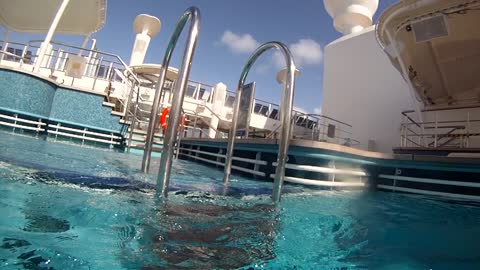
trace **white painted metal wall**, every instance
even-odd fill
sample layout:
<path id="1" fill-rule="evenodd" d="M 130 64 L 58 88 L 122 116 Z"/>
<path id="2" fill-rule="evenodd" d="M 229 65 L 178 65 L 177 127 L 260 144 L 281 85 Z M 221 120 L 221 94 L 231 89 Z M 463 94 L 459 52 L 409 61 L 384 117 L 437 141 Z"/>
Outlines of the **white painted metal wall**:
<path id="1" fill-rule="evenodd" d="M 360 148 L 370 150 L 389 153 L 393 147 L 399 145 L 399 131 L 402 118 L 400 113 L 405 110 L 410 110 L 414 108 L 412 99 L 410 98 L 408 87 L 398 71 L 394 68 L 376 41 L 374 26 L 367 28 L 360 32 L 345 36 L 329 44 L 325 49 L 324 83 L 322 107 L 323 114 L 353 125 L 353 138 L 360 141 Z"/>

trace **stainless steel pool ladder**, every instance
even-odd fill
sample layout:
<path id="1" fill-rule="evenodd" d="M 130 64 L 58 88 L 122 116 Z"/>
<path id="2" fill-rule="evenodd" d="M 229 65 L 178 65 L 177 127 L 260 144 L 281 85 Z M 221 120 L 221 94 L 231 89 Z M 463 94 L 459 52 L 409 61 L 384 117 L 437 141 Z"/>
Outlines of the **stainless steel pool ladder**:
<path id="1" fill-rule="evenodd" d="M 168 126 L 165 132 L 159 172 L 157 179 L 157 196 L 167 197 L 170 174 L 175 144 L 177 137 L 177 128 L 180 123 L 180 115 L 185 92 L 187 85 L 190 69 L 200 28 L 200 13 L 198 8 L 194 7 L 186 9 L 176 26 L 169 42 L 163 60 L 154 98 L 147 134 L 143 159 L 142 162 L 142 171 L 146 173 L 149 169 L 154 135 L 155 124 L 157 121 L 160 102 L 161 91 L 162 91 L 171 57 L 175 48 L 180 35 L 189 19 L 191 20 L 190 28 L 188 34 L 182 62 L 178 75 L 176 83 L 174 84 L 172 105 L 171 107 L 167 124 Z"/>
<path id="2" fill-rule="evenodd" d="M 237 92 L 234 105 L 232 122 L 229 134 L 224 171 L 224 186 L 228 185 L 231 172 L 232 158 L 236 132 L 241 98 L 246 79 L 249 71 L 259 56 L 269 49 L 276 48 L 283 54 L 286 64 L 287 71 L 286 82 L 282 94 L 282 104 L 280 104 L 280 121 L 281 125 L 280 134 L 280 139 L 277 159 L 278 167 L 277 165 L 274 181 L 272 198 L 275 203 L 280 201 L 281 194 L 284 178 L 284 173 L 288 155 L 289 142 L 292 126 L 290 123 L 292 115 L 293 102 L 295 83 L 295 72 L 296 68 L 293 57 L 287 46 L 282 43 L 275 41 L 262 44 L 252 55 L 247 62 L 242 72 L 238 83 Z"/>

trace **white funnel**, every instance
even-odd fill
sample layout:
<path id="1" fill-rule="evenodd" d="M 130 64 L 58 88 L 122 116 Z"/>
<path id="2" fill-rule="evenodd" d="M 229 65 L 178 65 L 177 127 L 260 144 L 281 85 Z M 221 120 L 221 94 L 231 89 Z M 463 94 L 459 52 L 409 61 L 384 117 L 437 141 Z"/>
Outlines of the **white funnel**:
<path id="1" fill-rule="evenodd" d="M 372 25 L 372 18 L 378 7 L 379 0 L 324 0 L 324 5 L 328 13 L 334 20 L 334 26 L 336 30 L 346 35 L 363 30 L 365 28 Z"/>
<path id="2" fill-rule="evenodd" d="M 155 36 L 159 32 L 161 27 L 161 23 L 159 19 L 153 16 L 145 14 L 139 14 L 135 19 L 133 24 L 134 30 L 137 33 L 131 55 L 130 62 L 130 66 L 139 65 L 143 63 L 151 38 Z"/>
<path id="3" fill-rule="evenodd" d="M 282 85 L 286 83 L 286 78 L 287 68 L 284 68 L 278 72 L 276 78 L 277 82 Z M 297 78 L 300 74 L 300 72 L 297 68 L 294 73 L 294 77 Z"/>

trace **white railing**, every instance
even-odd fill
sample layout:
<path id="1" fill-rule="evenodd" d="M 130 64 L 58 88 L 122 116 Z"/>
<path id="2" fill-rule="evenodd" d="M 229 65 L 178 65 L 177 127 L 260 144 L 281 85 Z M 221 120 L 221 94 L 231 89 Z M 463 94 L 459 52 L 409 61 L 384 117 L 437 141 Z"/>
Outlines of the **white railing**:
<path id="1" fill-rule="evenodd" d="M 51 41 L 52 48 L 44 57 L 40 66 L 41 70 L 37 72 L 42 75 L 47 76 L 64 85 L 85 88 L 93 91 L 104 92 L 109 82 L 120 82 L 125 78 L 132 81 L 139 82 L 136 76 L 119 56 L 111 53 L 88 49 L 59 42 Z M 2 49 L 0 53 L 5 55 L 1 58 L 1 64 L 8 65 L 32 72 L 34 72 L 33 65 L 38 57 L 37 52 L 43 40 L 33 40 L 25 43 L 14 42 L 10 41 L 6 43 L 7 47 Z M 73 55 L 79 55 L 86 59 L 84 74 L 81 80 L 75 79 L 65 75 L 66 68 L 69 57 Z M 5 44 L 3 40 L 0 43 Z"/>
<path id="2" fill-rule="evenodd" d="M 87 49 L 58 42 L 51 41 L 52 49 L 45 56 L 41 63 L 39 73 L 64 85 L 86 89 L 95 92 L 106 93 L 108 98 L 118 102 L 114 110 L 121 113 L 123 120 L 134 125 L 139 129 L 144 129 L 149 120 L 151 98 L 155 90 L 152 85 L 141 87 L 142 82 L 118 55 L 100 51 Z M 324 141 L 347 145 L 354 145 L 359 143 L 352 138 L 350 125 L 326 116 L 311 114 L 307 114 L 293 110 L 294 119 L 293 123 L 294 127 L 293 138 L 297 138 L 320 141 Z M 33 40 L 27 43 L 11 42 L 6 42 L 6 48 L 0 51 L 0 64 L 32 72 L 42 40 Z M 198 106 L 208 108 L 213 117 L 221 117 L 212 113 L 209 107 L 213 100 L 214 89 L 212 85 L 190 80 L 187 87 L 185 102 L 192 101 Z M 253 114 L 265 117 L 270 121 L 279 121 L 279 105 L 258 99 L 254 99 L 253 108 Z M 86 67 L 82 79 L 75 79 L 65 75 L 68 58 L 73 55 L 82 55 L 86 60 Z M 164 87 L 164 95 L 161 101 L 164 107 L 170 107 L 172 82 L 166 81 Z M 235 99 L 235 93 L 228 90 L 225 101 L 226 113 L 224 118 L 228 119 L 228 111 L 230 111 Z M 270 130 L 269 137 L 275 137 L 275 130 Z M 200 133 L 204 136 L 205 130 Z M 1 39 L 0 44 L 5 44 Z"/>
<path id="3" fill-rule="evenodd" d="M 480 119 L 471 117 L 476 115 L 468 112 L 455 113 L 457 119 L 452 119 L 452 116 L 448 117 L 440 111 L 429 110 L 431 111 L 423 111 L 423 117 L 428 120 L 421 121 L 415 120 L 413 116 L 414 111 L 406 111 L 402 112 L 403 118 L 400 129 L 400 147 L 433 148 L 443 148 L 448 147 L 463 148 L 480 147 L 479 143 L 474 141 L 480 139 Z M 451 112 L 454 110 L 447 110 Z"/>
<path id="4" fill-rule="evenodd" d="M 34 64 L 38 57 L 37 53 L 43 40 L 33 40 L 26 43 L 22 43 L 9 41 L 6 43 L 0 40 L 0 43 L 6 45 L 0 52 L 0 64 L 7 67 L 15 68 L 43 76 L 55 81 L 60 85 L 82 89 L 105 94 L 108 102 L 114 101 L 116 104 L 113 109 L 115 114 L 120 115 L 125 123 L 134 118 L 129 108 L 132 100 L 138 99 L 138 91 L 136 89 L 140 82 L 136 75 L 132 72 L 128 65 L 117 55 L 111 53 L 88 49 L 63 43 L 53 41 L 50 43 L 52 47 L 44 57 L 38 71 L 35 71 Z M 81 79 L 77 79 L 66 74 L 66 67 L 71 55 L 82 56 L 85 60 L 85 68 Z"/>
<path id="5" fill-rule="evenodd" d="M 3 126 L 7 126 L 12 128 L 12 129 L 14 133 L 16 128 L 20 129 L 41 132 L 45 130 L 46 123 L 42 122 L 42 119 L 38 119 L 37 121 L 30 120 L 19 117 L 18 114 L 13 114 L 13 116 L 4 114 L 0 114 L 0 125 Z"/>
<path id="6" fill-rule="evenodd" d="M 299 112 L 294 112 L 293 122 L 294 122 L 293 138 L 304 139 L 318 141 L 329 142 L 349 146 L 354 146 L 359 144 L 358 140 L 353 139 L 352 126 L 349 124 L 324 115 L 316 114 L 307 114 Z"/>

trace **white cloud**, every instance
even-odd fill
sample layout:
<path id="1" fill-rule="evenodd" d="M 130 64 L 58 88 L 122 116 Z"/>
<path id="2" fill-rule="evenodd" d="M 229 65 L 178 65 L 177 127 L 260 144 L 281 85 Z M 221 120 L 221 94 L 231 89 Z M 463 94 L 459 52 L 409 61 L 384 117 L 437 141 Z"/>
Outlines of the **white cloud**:
<path id="1" fill-rule="evenodd" d="M 248 34 L 237 34 L 228 30 L 223 33 L 221 40 L 221 44 L 222 43 L 229 47 L 233 52 L 238 53 L 250 53 L 254 51 L 260 44 L 257 40 L 254 39 L 252 35 Z"/>
<path id="2" fill-rule="evenodd" d="M 323 51 L 321 45 L 313 39 L 306 38 L 304 39 L 300 39 L 296 42 L 289 45 L 289 46 L 294 58 L 296 66 L 300 68 L 310 65 L 317 65 L 322 63 L 323 59 Z M 215 43 L 225 45 L 234 53 L 247 54 L 251 53 L 261 45 L 251 34 L 241 34 L 235 33 L 229 30 L 226 30 L 221 37 L 220 41 Z M 283 55 L 279 51 L 275 51 L 272 58 L 268 61 L 269 63 L 256 67 L 255 70 L 258 74 L 265 74 L 270 70 L 270 66 L 276 69 L 281 69 L 285 67 L 285 63 Z"/>
<path id="3" fill-rule="evenodd" d="M 323 59 L 323 51 L 319 43 L 311 39 L 300 39 L 295 43 L 288 45 L 293 55 L 297 67 L 302 67 L 308 65 L 314 65 L 321 64 Z M 276 66 L 280 68 L 285 67 L 285 62 L 282 55 L 278 51 L 274 55 L 274 61 Z"/>
<path id="4" fill-rule="evenodd" d="M 300 39 L 298 42 L 291 45 L 290 48 L 295 59 L 299 66 L 304 65 L 313 65 L 320 64 L 323 59 L 323 52 L 321 46 L 315 41 L 311 39 Z"/>
<path id="5" fill-rule="evenodd" d="M 317 114 L 322 114 L 322 108 L 321 107 L 317 107 L 315 108 L 314 109 L 314 113 Z"/>

